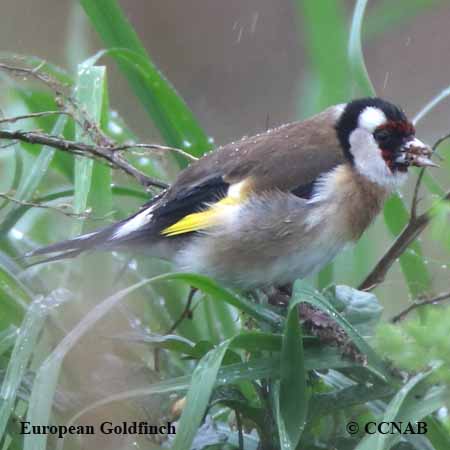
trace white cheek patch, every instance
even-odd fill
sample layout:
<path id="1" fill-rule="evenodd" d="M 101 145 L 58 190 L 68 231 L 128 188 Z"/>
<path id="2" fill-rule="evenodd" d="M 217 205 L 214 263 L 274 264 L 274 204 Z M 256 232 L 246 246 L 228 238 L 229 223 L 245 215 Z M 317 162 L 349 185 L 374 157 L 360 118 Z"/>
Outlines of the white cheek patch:
<path id="1" fill-rule="evenodd" d="M 405 180 L 408 174 L 400 172 L 392 173 L 382 156 L 381 151 L 371 133 L 362 128 L 358 128 L 352 132 L 349 139 L 350 145 L 350 150 L 354 158 L 354 164 L 359 173 L 363 175 L 371 181 L 389 190 L 396 190 Z"/>
<path id="2" fill-rule="evenodd" d="M 358 122 L 358 126 L 372 133 L 378 127 L 386 123 L 387 119 L 384 113 L 381 109 L 374 107 L 366 107 L 360 114 Z"/>

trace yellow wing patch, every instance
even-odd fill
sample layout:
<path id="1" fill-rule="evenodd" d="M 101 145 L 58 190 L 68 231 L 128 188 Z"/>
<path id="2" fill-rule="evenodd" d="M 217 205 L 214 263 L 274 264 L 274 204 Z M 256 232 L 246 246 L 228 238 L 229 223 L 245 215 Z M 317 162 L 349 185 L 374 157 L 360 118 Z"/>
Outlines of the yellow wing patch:
<path id="1" fill-rule="evenodd" d="M 200 212 L 187 215 L 174 224 L 164 229 L 160 234 L 167 236 L 174 236 L 209 228 L 218 224 L 223 220 L 223 214 L 229 206 L 238 205 L 243 199 L 247 198 L 251 190 L 251 179 L 249 178 L 237 183 L 231 185 L 228 190 L 227 197 L 210 206 L 210 208 Z"/>
<path id="2" fill-rule="evenodd" d="M 232 197 L 226 197 L 213 205 L 207 210 L 187 215 L 174 224 L 164 229 L 161 234 L 169 237 L 209 228 L 220 223 L 223 211 L 227 206 L 239 204 L 239 199 Z"/>

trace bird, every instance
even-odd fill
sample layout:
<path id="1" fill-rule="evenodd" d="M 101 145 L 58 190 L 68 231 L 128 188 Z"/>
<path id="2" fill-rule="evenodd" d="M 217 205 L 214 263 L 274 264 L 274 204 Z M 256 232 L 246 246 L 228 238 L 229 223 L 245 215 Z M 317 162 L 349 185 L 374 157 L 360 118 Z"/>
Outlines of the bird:
<path id="1" fill-rule="evenodd" d="M 33 250 L 24 256 L 40 258 L 39 263 L 75 257 L 84 252 L 122 250 L 146 254 L 173 262 L 174 270 L 204 274 L 228 286 L 246 290 L 285 285 L 319 271 L 343 249 L 357 241 L 379 213 L 385 200 L 405 182 L 410 167 L 437 166 L 431 161 L 432 149 L 415 137 L 415 129 L 401 108 L 392 103 L 377 97 L 367 97 L 332 106 L 305 120 L 289 123 L 220 147 L 208 153 L 180 172 L 171 186 L 157 195 L 130 217 L 90 233 Z"/>

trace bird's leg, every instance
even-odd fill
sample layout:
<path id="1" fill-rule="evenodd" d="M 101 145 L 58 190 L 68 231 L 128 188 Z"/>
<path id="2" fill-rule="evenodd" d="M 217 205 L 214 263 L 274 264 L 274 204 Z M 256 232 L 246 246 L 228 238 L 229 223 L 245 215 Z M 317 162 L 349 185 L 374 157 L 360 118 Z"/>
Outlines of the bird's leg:
<path id="1" fill-rule="evenodd" d="M 264 292 L 267 296 L 269 305 L 285 308 L 287 307 L 291 298 L 292 294 L 292 290 L 293 284 L 287 284 L 280 286 L 273 286 L 265 289 Z"/>
<path id="2" fill-rule="evenodd" d="M 190 290 L 185 308 L 179 317 L 165 334 L 170 334 L 174 332 L 175 330 L 179 325 L 185 318 L 192 319 L 192 311 L 191 307 L 194 296 L 198 289 L 194 287 L 191 287 Z"/>

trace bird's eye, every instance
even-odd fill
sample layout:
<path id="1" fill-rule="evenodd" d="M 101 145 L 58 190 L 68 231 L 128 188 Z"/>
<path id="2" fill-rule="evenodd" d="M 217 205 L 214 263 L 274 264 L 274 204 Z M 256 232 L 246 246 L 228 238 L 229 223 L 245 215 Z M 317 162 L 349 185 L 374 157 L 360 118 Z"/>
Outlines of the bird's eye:
<path id="1" fill-rule="evenodd" d="M 387 143 L 391 138 L 392 137 L 390 132 L 388 130 L 384 129 L 379 129 L 381 130 L 375 130 L 374 135 L 374 137 L 378 143 Z"/>
<path id="2" fill-rule="evenodd" d="M 401 134 L 394 131 L 388 128 L 381 128 L 374 131 L 374 137 L 380 148 L 387 151 L 395 151 L 401 146 L 403 137 Z"/>

